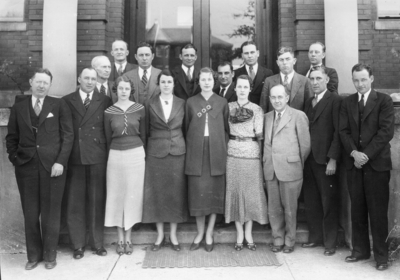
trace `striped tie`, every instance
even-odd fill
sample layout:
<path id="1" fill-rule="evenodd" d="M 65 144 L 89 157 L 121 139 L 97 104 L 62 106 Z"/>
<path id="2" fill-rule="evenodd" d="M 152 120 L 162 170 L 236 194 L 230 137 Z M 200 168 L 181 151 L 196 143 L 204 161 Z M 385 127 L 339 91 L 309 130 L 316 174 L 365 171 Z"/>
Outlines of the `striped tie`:
<path id="1" fill-rule="evenodd" d="M 317 105 L 318 101 L 318 96 L 319 95 L 315 94 L 314 99 L 312 101 L 312 107 L 315 107 Z"/>
<path id="2" fill-rule="evenodd" d="M 89 93 L 87 93 L 87 96 L 84 101 L 84 106 L 87 110 L 90 104 L 90 100 Z"/>
<path id="3" fill-rule="evenodd" d="M 253 66 L 249 66 L 249 70 L 250 74 L 249 72 L 250 77 L 254 83 L 255 74 L 253 68 Z"/>
<path id="4" fill-rule="evenodd" d="M 145 86 L 146 86 L 148 81 L 147 78 L 147 70 L 144 70 L 142 78 L 142 82 L 144 85 Z"/>
<path id="5" fill-rule="evenodd" d="M 106 89 L 104 85 L 101 85 L 100 92 L 101 94 L 106 95 Z"/>
<path id="6" fill-rule="evenodd" d="M 39 115 L 41 111 L 41 106 L 40 99 L 36 99 L 35 105 L 34 107 L 34 111 L 37 116 L 39 116 Z"/>
<path id="7" fill-rule="evenodd" d="M 118 71 L 118 75 L 121 76 L 123 74 L 122 65 L 119 65 Z"/>

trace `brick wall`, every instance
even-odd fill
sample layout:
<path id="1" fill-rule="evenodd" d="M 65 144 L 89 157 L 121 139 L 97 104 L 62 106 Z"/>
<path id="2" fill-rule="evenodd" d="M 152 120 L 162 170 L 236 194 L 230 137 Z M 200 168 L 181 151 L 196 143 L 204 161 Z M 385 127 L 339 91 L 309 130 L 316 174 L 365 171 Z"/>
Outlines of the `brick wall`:
<path id="1" fill-rule="evenodd" d="M 111 44 L 114 40 L 123 38 L 124 26 L 124 0 L 78 0 L 77 46 L 77 72 L 79 73 L 84 68 L 89 66 L 93 57 L 97 55 L 106 55 L 110 57 Z M 13 62 L 12 69 L 16 69 L 18 75 L 17 80 L 22 83 L 23 90 L 29 90 L 29 78 L 32 74 L 34 68 L 42 66 L 43 5 L 44 0 L 26 0 L 25 9 L 25 20 L 27 24 L 27 31 L 7 31 L 1 32 L 0 49 L 0 63 L 5 59 Z M 0 76 L 0 90 L 5 90 L 16 89 L 15 85 L 9 80 L 3 76 Z"/>

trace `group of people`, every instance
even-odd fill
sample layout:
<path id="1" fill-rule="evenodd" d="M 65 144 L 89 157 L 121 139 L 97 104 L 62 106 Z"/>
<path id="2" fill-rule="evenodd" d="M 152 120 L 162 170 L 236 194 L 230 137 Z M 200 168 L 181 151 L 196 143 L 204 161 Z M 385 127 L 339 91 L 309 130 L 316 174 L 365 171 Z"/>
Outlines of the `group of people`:
<path id="1" fill-rule="evenodd" d="M 258 64 L 259 52 L 255 43 L 249 40 L 241 45 L 244 66 L 235 70 L 230 62 L 220 62 L 216 74 L 208 67 L 196 69 L 197 49 L 192 43 L 183 46 L 179 56 L 183 64 L 173 70 L 153 68 L 154 49 L 144 41 L 137 46 L 135 55 L 138 65 L 127 63 L 128 50 L 125 41 L 117 40 L 112 45 L 113 65 L 105 55 L 93 58 L 92 67 L 83 69 L 78 78 L 79 88 L 60 99 L 47 96 L 53 76 L 47 69 L 38 69 L 30 80 L 32 95 L 18 96 L 11 111 L 6 142 L 10 161 L 14 164 L 25 221 L 28 262 L 24 268 L 33 270 L 43 259 L 48 270 L 56 266 L 56 250 L 60 224 L 61 202 L 64 195 L 67 202 L 66 213 L 68 229 L 75 259 L 84 257 L 88 229 L 88 244 L 97 255 L 103 256 L 108 253 L 103 246 L 103 226 L 117 227 L 118 239 L 116 250 L 117 254 L 131 254 L 133 250 L 131 235 L 132 227 L 138 223 L 155 223 L 158 235 L 151 249 L 158 252 L 165 243 L 164 223 L 169 223 L 171 249 L 181 251 L 177 235 L 177 226 L 191 217 L 196 217 L 197 233 L 189 250 L 196 250 L 203 246 L 207 252 L 213 251 L 213 233 L 217 215 L 224 215 L 226 223 L 234 222 L 237 230 L 235 250 L 257 250 L 252 235 L 253 222 L 271 225 L 273 241 L 271 251 L 289 253 L 295 250 L 298 199 L 303 188 L 309 234 L 309 241 L 301 246 L 305 248 L 325 246 L 324 255 L 335 255 L 338 226 L 338 163 L 346 165 L 349 191 L 352 205 L 352 253 L 345 262 L 354 262 L 371 257 L 367 220 L 369 215 L 373 242 L 373 249 L 377 270 L 388 269 L 388 248 L 386 242 L 388 231 L 387 215 L 391 164 L 389 143 L 394 133 L 394 118 L 391 97 L 372 89 L 373 76 L 371 67 L 362 63 L 355 65 L 351 71 L 356 93 L 342 100 L 338 93 L 338 76 L 335 70 L 324 66 L 325 46 L 317 41 L 309 47 L 310 69 L 303 77 L 294 70 L 296 59 L 291 47 L 281 46 L 276 53 L 280 73 L 276 74 Z"/>

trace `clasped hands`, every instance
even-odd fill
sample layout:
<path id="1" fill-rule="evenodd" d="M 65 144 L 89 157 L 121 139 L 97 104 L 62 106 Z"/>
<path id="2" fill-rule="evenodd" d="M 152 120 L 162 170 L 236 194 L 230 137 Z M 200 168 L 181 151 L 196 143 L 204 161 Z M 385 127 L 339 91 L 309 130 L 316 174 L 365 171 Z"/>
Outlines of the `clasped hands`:
<path id="1" fill-rule="evenodd" d="M 362 168 L 363 165 L 367 163 L 369 159 L 367 155 L 364 153 L 358 151 L 354 151 L 353 153 L 354 163 L 355 167 L 359 169 Z"/>
<path id="2" fill-rule="evenodd" d="M 62 165 L 58 163 L 54 163 L 51 170 L 51 177 L 57 177 L 62 175 L 63 173 L 63 169 L 64 169 L 63 165 Z"/>

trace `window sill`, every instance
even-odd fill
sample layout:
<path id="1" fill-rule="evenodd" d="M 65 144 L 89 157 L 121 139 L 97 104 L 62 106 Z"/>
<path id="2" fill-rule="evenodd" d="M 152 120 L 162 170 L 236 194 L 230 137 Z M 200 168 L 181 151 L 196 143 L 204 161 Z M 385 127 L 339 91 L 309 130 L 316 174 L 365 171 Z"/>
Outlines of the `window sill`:
<path id="1" fill-rule="evenodd" d="M 375 31 L 376 30 L 400 30 L 400 20 L 378 20 L 374 22 Z"/>
<path id="2" fill-rule="evenodd" d="M 0 22 L 0 32 L 3 31 L 25 31 L 27 30 L 27 26 L 26 22 Z"/>

